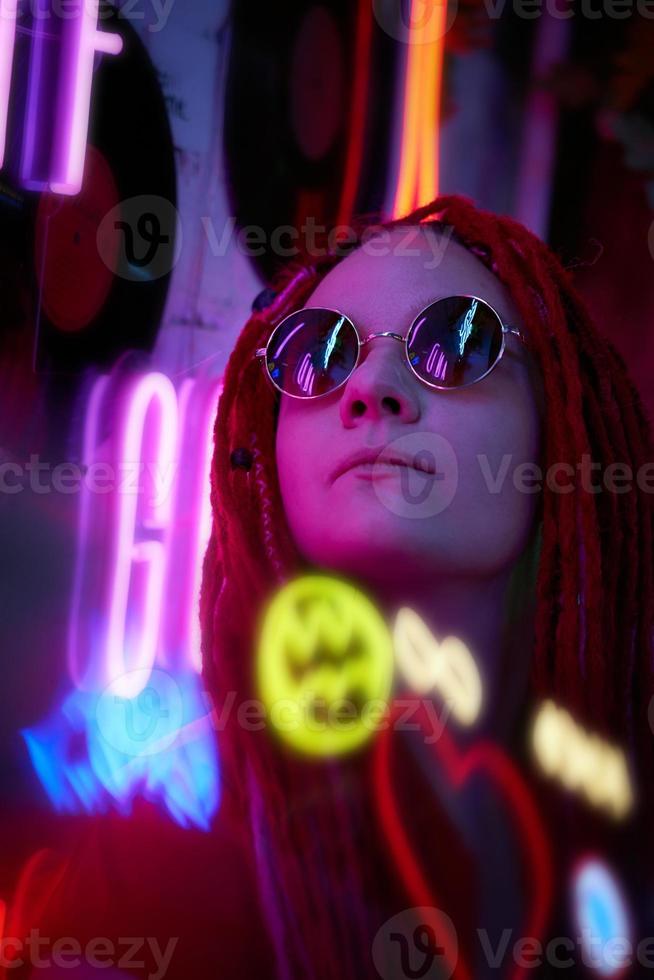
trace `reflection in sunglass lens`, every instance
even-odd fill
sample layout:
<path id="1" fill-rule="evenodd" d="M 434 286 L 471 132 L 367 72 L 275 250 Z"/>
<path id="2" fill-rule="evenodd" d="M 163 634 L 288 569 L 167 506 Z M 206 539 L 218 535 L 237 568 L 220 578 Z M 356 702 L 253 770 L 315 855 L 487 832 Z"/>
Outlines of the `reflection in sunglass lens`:
<path id="1" fill-rule="evenodd" d="M 430 384 L 444 388 L 460 387 L 477 381 L 486 374 L 499 358 L 502 344 L 502 325 L 497 315 L 485 302 L 475 298 L 458 296 L 444 299 L 433 304 L 420 314 L 410 331 L 407 340 L 408 355 L 412 366 L 417 375 Z"/>
<path id="2" fill-rule="evenodd" d="M 358 340 L 354 325 L 344 316 L 328 309 L 307 309 L 291 314 L 276 328 L 268 344 L 266 362 L 271 379 L 284 392 L 295 397 L 310 398 L 329 393 L 345 381 L 355 366 L 358 354 Z"/>

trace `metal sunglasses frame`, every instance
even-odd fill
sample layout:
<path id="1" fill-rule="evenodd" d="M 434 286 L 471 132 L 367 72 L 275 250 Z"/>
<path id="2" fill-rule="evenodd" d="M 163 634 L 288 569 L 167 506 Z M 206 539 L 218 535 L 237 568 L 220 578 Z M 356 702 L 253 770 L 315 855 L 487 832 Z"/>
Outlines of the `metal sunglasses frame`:
<path id="1" fill-rule="evenodd" d="M 267 376 L 273 386 L 282 394 L 301 401 L 315 400 L 329 396 L 344 386 L 359 365 L 362 349 L 374 339 L 384 337 L 396 340 L 404 344 L 405 359 L 414 376 L 428 388 L 445 392 L 456 391 L 471 387 L 486 378 L 499 364 L 506 350 L 506 338 L 513 335 L 522 343 L 527 345 L 527 339 L 520 329 L 504 322 L 498 312 L 485 300 L 477 296 L 465 294 L 457 294 L 448 297 L 444 297 L 429 304 L 415 316 L 405 336 L 391 331 L 373 333 L 362 340 L 354 322 L 346 315 L 335 309 L 324 307 L 308 307 L 303 310 L 297 310 L 285 317 L 274 329 L 265 347 L 257 350 L 254 356 L 263 361 Z M 444 386 L 429 382 L 418 374 L 411 362 L 408 349 L 408 339 L 419 319 L 432 307 L 443 301 L 455 298 L 469 299 L 484 304 L 496 318 L 501 328 L 502 338 L 500 349 L 497 358 L 484 374 L 475 380 L 462 385 Z M 274 381 L 268 367 L 268 350 L 275 336 L 288 320 L 300 312 L 315 311 L 337 314 L 350 324 L 354 331 L 358 345 L 356 360 L 347 376 L 337 385 L 328 391 L 315 395 L 298 395 L 287 392 Z"/>

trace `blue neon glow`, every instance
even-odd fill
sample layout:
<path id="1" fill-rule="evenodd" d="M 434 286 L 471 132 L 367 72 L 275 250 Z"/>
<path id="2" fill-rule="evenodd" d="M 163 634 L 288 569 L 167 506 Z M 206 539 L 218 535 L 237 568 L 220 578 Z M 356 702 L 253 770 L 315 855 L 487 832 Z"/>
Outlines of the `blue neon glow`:
<path id="1" fill-rule="evenodd" d="M 476 313 L 478 305 L 478 301 L 474 300 L 470 308 L 466 314 L 460 330 L 459 352 L 462 357 L 465 352 L 465 346 L 469 338 L 472 331 L 474 317 Z"/>
<path id="2" fill-rule="evenodd" d="M 220 785 L 216 735 L 212 728 L 210 712 L 197 675 L 190 672 L 181 677 L 154 669 L 149 686 L 132 700 L 115 696 L 109 688 L 100 694 L 75 689 L 40 726 L 22 732 L 33 766 L 50 801 L 58 811 L 72 813 L 104 813 L 113 808 L 124 815 L 130 815 L 135 800 L 141 798 L 160 805 L 181 827 L 193 826 L 208 830 L 220 800 Z"/>
<path id="3" fill-rule="evenodd" d="M 325 350 L 323 368 L 326 369 L 328 364 L 329 359 L 333 351 L 337 341 L 338 334 L 345 321 L 345 317 L 341 316 L 340 320 L 337 323 L 331 333 Z"/>
<path id="4" fill-rule="evenodd" d="M 585 955 L 584 962 L 596 974 L 603 977 L 616 977 L 622 972 L 630 960 L 624 948 L 631 949 L 632 931 L 626 902 L 614 874 L 602 861 L 594 858 L 585 860 L 576 873 L 573 882 L 573 898 L 576 918 Z"/>

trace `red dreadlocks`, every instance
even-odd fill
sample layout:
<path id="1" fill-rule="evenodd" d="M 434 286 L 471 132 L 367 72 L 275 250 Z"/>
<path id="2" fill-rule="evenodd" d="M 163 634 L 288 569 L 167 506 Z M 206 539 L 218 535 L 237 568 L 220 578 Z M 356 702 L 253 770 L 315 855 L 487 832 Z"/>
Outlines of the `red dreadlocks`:
<path id="1" fill-rule="evenodd" d="M 537 586 L 536 637 L 531 680 L 536 696 L 552 696 L 584 724 L 632 747 L 640 776 L 650 770 L 652 737 L 648 724 L 648 705 L 652 696 L 653 558 L 651 497 L 638 488 L 622 494 L 588 493 L 576 480 L 574 493 L 542 493 L 542 544 Z M 273 303 L 249 319 L 229 360 L 216 426 L 212 478 L 213 534 L 206 558 L 202 602 L 205 674 L 208 687 L 219 706 L 230 690 L 246 698 L 252 690 L 252 634 L 259 605 L 275 584 L 296 573 L 301 563 L 287 532 L 275 469 L 276 397 L 254 355 L 281 318 L 303 305 L 319 281 L 341 257 L 334 255 L 287 272 Z M 365 915 L 352 896 L 366 892 L 359 850 L 369 848 L 364 816 L 345 812 L 343 775 L 328 767 L 319 773 L 283 757 L 267 735 L 246 734 L 235 725 L 221 736 L 228 777 L 239 783 L 253 830 L 264 895 L 274 926 L 282 975 L 327 978 L 369 974 Z M 515 221 L 484 212 L 462 197 L 444 197 L 385 227 L 434 221 L 453 228 L 458 239 L 477 254 L 508 288 L 529 334 L 531 346 L 541 370 L 545 392 L 544 467 L 564 462 L 575 467 L 585 455 L 607 467 L 612 463 L 628 463 L 634 473 L 652 457 L 649 430 L 638 397 L 615 350 L 595 330 L 566 270 L 545 245 Z M 251 451 L 252 471 L 230 467 L 230 454 L 240 446 Z M 310 808 L 312 793 L 324 794 L 327 780 L 332 798 L 330 807 Z M 328 907 L 321 898 L 324 892 L 332 897 Z"/>

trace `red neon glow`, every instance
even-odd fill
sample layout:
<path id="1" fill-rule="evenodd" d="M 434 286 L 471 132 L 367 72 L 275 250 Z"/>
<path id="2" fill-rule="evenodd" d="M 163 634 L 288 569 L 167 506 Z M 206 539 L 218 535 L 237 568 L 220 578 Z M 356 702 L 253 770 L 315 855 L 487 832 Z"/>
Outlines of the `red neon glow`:
<path id="1" fill-rule="evenodd" d="M 497 787 L 513 813 L 521 842 L 526 865 L 531 871 L 532 895 L 523 935 L 536 938 L 543 937 L 549 916 L 553 892 L 550 847 L 534 801 L 517 769 L 500 749 L 488 742 L 480 742 L 462 754 L 446 730 L 433 745 L 437 760 L 455 789 L 460 789 L 477 773 L 485 773 Z M 391 707 L 388 724 L 377 737 L 374 761 L 374 780 L 381 822 L 400 877 L 413 904 L 417 907 L 442 908 L 437 891 L 425 878 L 419 860 L 407 836 L 397 805 L 391 774 L 391 741 L 394 723 L 406 708 L 406 698 Z M 474 974 L 462 951 L 453 950 L 449 936 L 441 934 L 438 918 L 428 923 L 438 938 L 444 957 L 456 980 L 472 980 Z M 429 724 L 423 702 L 419 700 L 416 715 L 426 733 Z M 511 974 L 512 980 L 522 980 L 526 973 L 526 967 L 516 965 Z"/>
<path id="2" fill-rule="evenodd" d="M 348 147 L 337 220 L 337 226 L 347 226 L 351 222 L 360 176 L 365 136 L 366 107 L 369 87 L 372 32 L 372 5 L 370 0 L 359 0 L 357 18 L 355 50 L 355 74 L 351 97 L 351 103 Z"/>
<path id="3" fill-rule="evenodd" d="M 439 185 L 439 159 L 437 146 L 442 87 L 444 51 L 444 36 L 446 32 L 447 2 L 443 0 L 428 5 L 420 18 L 418 8 L 424 6 L 424 0 L 413 0 L 410 15 L 410 40 L 408 45 L 404 95 L 404 106 L 399 170 L 392 217 L 400 217 L 437 196 Z"/>

